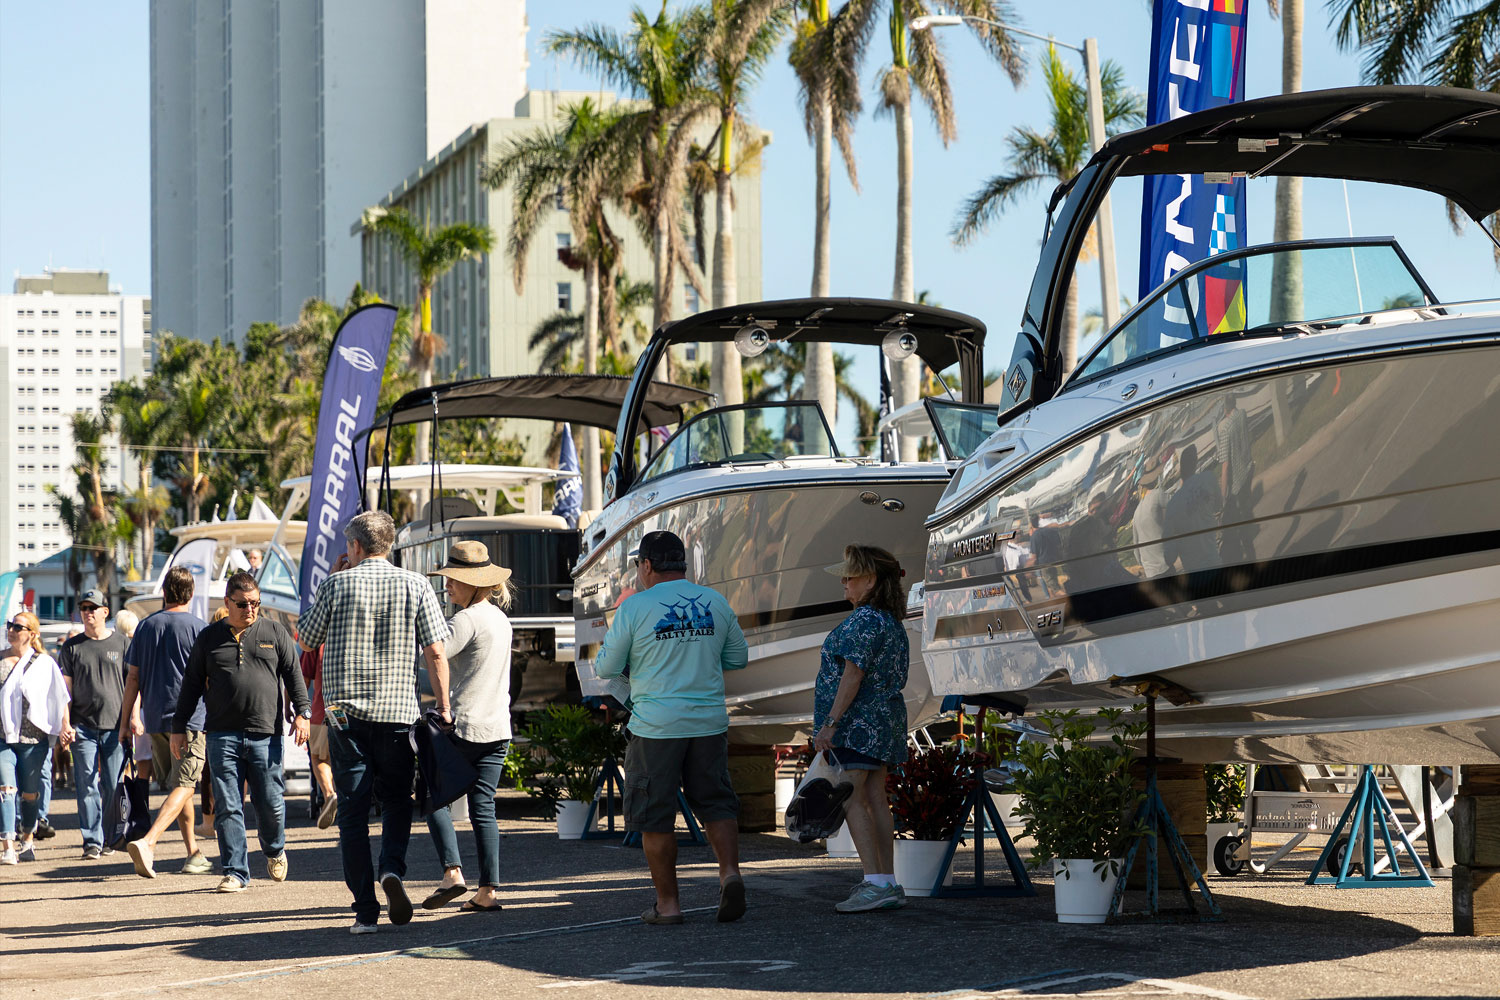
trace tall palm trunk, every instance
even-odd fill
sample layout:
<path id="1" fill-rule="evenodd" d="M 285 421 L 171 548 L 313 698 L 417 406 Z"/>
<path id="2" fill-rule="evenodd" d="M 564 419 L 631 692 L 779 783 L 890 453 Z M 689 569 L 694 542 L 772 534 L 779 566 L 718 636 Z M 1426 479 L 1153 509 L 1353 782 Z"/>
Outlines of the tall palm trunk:
<path id="1" fill-rule="evenodd" d="M 431 319 L 431 299 L 432 289 L 430 285 L 421 285 L 419 289 L 420 315 L 420 327 L 414 353 L 418 356 L 418 386 L 425 388 L 433 385 L 433 365 Z M 428 464 L 430 456 L 428 428 L 418 424 L 412 459 L 416 465 Z"/>
<path id="2" fill-rule="evenodd" d="M 898 169 L 895 266 L 892 298 L 898 301 L 909 302 L 915 300 L 912 236 L 912 185 L 914 173 L 913 132 L 909 83 L 904 81 L 899 89 L 900 99 L 893 109 L 896 126 Z M 900 407 L 918 399 L 919 361 L 915 357 L 891 363 L 893 407 Z M 904 434 L 901 439 L 899 456 L 902 461 L 915 461 L 918 457 L 919 439 Z"/>
<path id="3" fill-rule="evenodd" d="M 1275 321 L 1301 318 L 1303 285 L 1299 256 L 1294 254 L 1276 255 L 1273 264 L 1271 299 Z M 1302 89 L 1302 38 L 1303 0 L 1282 0 L 1281 13 L 1283 32 L 1282 76 L 1283 93 L 1297 93 Z M 1277 178 L 1273 239 L 1278 242 L 1302 239 L 1302 178 L 1283 176 Z M 1273 430 L 1278 441 L 1284 440 L 1286 427 L 1289 420 L 1289 404 L 1282 381 L 1278 381 L 1272 401 Z"/>
<path id="4" fill-rule="evenodd" d="M 200 520 L 200 503 L 198 493 L 200 472 L 199 451 L 197 444 L 190 439 L 186 442 L 190 453 L 190 464 L 189 468 L 190 476 L 188 488 L 185 492 L 185 509 L 187 523 L 191 524 Z"/>
<path id="5" fill-rule="evenodd" d="M 653 333 L 672 318 L 672 305 L 674 270 L 671 258 L 670 230 L 670 218 L 666 204 L 655 207 L 652 226 L 653 280 Z M 669 349 L 664 355 L 660 366 L 654 377 L 663 380 L 670 381 L 671 371 L 671 358 Z"/>
<path id="6" fill-rule="evenodd" d="M 1065 302 L 1062 362 L 1062 374 L 1064 378 L 1077 367 L 1077 352 L 1079 317 L 1079 286 L 1076 272 L 1070 281 Z"/>
<path id="7" fill-rule="evenodd" d="M 717 229 L 715 237 L 713 261 L 712 304 L 715 309 L 733 305 L 738 301 L 733 232 L 734 212 L 731 182 L 733 119 L 727 116 L 721 123 L 718 168 L 715 172 Z M 721 341 L 713 344 L 711 354 L 713 361 L 709 387 L 718 398 L 718 405 L 734 405 L 744 402 L 744 392 L 741 357 L 733 345 Z"/>
<path id="8" fill-rule="evenodd" d="M 600 266 L 596 256 L 591 254 L 584 262 L 585 291 L 584 300 L 584 372 L 591 375 L 596 373 L 599 348 L 599 322 Z M 581 464 L 582 468 L 583 506 L 584 510 L 597 510 L 603 507 L 600 479 L 601 462 L 599 431 L 597 427 L 588 425 L 583 428 Z"/>
<path id="9" fill-rule="evenodd" d="M 833 116 L 830 96 L 825 87 L 816 96 L 816 119 L 814 139 L 816 179 L 815 188 L 815 233 L 813 271 L 810 294 L 816 298 L 830 295 L 831 245 L 831 192 Z M 816 400 L 824 412 L 830 425 L 836 428 L 838 395 L 832 343 L 814 342 L 808 345 L 802 397 Z"/>

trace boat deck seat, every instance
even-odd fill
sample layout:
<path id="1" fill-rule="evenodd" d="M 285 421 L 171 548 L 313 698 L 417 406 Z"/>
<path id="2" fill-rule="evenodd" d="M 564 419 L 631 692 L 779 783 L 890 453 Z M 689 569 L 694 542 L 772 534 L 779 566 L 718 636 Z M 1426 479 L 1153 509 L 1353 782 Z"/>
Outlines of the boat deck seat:
<path id="1" fill-rule="evenodd" d="M 555 529 L 568 530 L 569 526 L 565 518 L 552 514 L 535 514 L 514 513 L 494 516 L 476 516 L 453 519 L 448 522 L 449 533 L 476 533 L 533 529 Z"/>

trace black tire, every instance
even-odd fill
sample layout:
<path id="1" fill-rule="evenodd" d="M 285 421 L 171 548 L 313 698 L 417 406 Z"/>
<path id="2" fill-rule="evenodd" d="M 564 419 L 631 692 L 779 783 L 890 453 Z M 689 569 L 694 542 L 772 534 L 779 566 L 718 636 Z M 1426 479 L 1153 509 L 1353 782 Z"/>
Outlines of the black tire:
<path id="1" fill-rule="evenodd" d="M 1350 847 L 1350 838 L 1346 835 L 1340 837 L 1335 843 L 1332 850 L 1329 854 L 1326 866 L 1329 875 L 1338 878 L 1346 853 Z M 1362 865 L 1356 860 L 1350 864 L 1350 874 L 1362 873 Z"/>
<path id="2" fill-rule="evenodd" d="M 1246 869 L 1246 862 L 1235 856 L 1241 846 L 1241 838 L 1234 836 L 1226 836 L 1220 838 L 1215 845 L 1213 855 L 1215 867 L 1221 876 L 1232 877 L 1243 873 Z"/>

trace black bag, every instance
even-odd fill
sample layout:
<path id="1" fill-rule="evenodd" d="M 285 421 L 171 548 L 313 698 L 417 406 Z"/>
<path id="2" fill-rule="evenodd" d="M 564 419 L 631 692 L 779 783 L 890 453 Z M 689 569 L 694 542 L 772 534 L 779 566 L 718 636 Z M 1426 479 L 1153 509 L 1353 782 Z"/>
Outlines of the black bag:
<path id="1" fill-rule="evenodd" d="M 114 850 L 123 850 L 130 841 L 143 837 L 151 827 L 149 800 L 150 779 L 135 777 L 132 747 L 127 745 L 124 762 L 115 787 L 107 800 L 103 824 L 105 845 Z"/>
<path id="2" fill-rule="evenodd" d="M 835 836 L 844 824 L 848 801 L 854 790 L 852 781 L 831 750 L 816 755 L 785 811 L 785 830 L 788 836 L 803 844 Z"/>
<path id="3" fill-rule="evenodd" d="M 465 795 L 479 779 L 477 770 L 452 741 L 453 724 L 442 721 L 436 712 L 430 711 L 411 726 L 410 740 L 417 758 L 415 798 L 419 816 L 424 817 Z"/>

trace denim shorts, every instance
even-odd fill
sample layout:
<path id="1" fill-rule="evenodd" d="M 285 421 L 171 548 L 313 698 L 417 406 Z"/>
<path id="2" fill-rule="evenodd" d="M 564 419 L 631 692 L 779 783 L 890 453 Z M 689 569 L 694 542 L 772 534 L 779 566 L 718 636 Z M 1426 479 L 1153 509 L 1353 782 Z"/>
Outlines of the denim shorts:
<path id="1" fill-rule="evenodd" d="M 838 765 L 847 770 L 861 770 L 874 771 L 888 766 L 888 762 L 846 747 L 832 747 L 831 752 Z"/>

